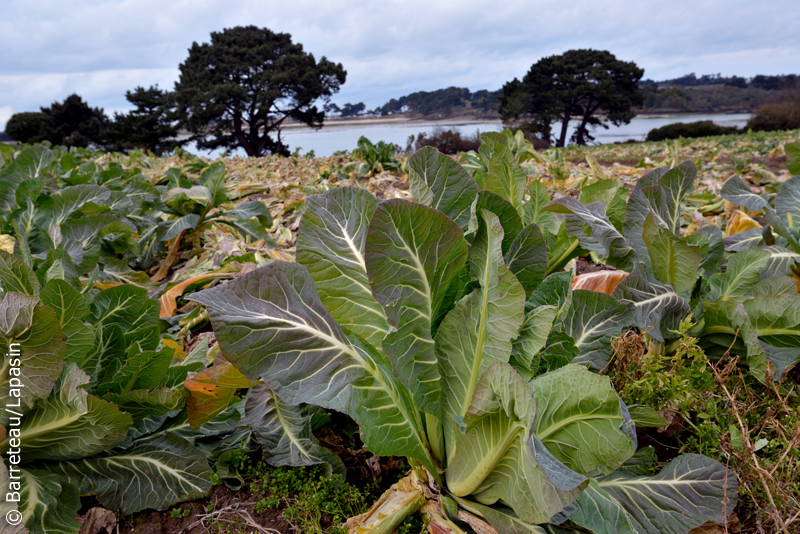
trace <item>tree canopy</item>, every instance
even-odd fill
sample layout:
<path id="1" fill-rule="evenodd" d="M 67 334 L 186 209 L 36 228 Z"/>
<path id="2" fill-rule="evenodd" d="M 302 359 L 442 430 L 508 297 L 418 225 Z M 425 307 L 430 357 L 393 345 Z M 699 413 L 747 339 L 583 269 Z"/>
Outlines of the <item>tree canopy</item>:
<path id="1" fill-rule="evenodd" d="M 198 147 L 206 149 L 242 147 L 249 156 L 261 156 L 267 153 L 288 154 L 288 149 L 281 139 L 281 131 L 287 119 L 292 118 L 315 128 L 322 127 L 325 113 L 314 104 L 320 98 L 326 103 L 345 81 L 346 73 L 342 65 L 328 61 L 324 56 L 318 61 L 298 43 L 293 43 L 289 33 L 276 33 L 264 28 L 249 26 L 231 28 L 211 33 L 211 43 L 194 43 L 189 50 L 189 56 L 180 66 L 180 77 L 174 88 L 183 123 L 192 133 Z"/>
<path id="2" fill-rule="evenodd" d="M 42 107 L 40 112 L 26 112 L 13 115 L 9 120 L 6 129 L 9 136 L 16 141 L 27 143 L 33 143 L 47 141 L 58 145 L 83 147 L 94 146 L 103 146 L 107 140 L 105 136 L 109 123 L 109 119 L 101 108 L 91 108 L 78 94 L 71 94 L 62 102 L 55 102 L 49 107 Z"/>
<path id="3" fill-rule="evenodd" d="M 363 102 L 358 102 L 360 103 L 354 104 L 348 103 L 344 104 L 340 111 L 341 117 L 354 117 L 359 115 L 365 112 L 366 107 Z"/>
<path id="4" fill-rule="evenodd" d="M 161 155 L 184 143 L 175 139 L 178 134 L 177 117 L 174 94 L 161 89 L 157 85 L 146 88 L 138 86 L 132 91 L 126 91 L 126 99 L 136 107 L 127 114 L 115 113 L 114 120 L 109 132 L 108 136 L 114 150 L 126 152 L 133 149 L 142 148 L 150 151 L 157 155 Z"/>
<path id="5" fill-rule="evenodd" d="M 552 134 L 552 125 L 559 121 L 562 130 L 555 140 L 555 146 L 565 146 L 570 120 L 580 121 L 570 140 L 582 146 L 595 139 L 590 131 L 598 126 L 608 128 L 609 124 L 619 125 L 630 122 L 635 114 L 633 108 L 642 105 L 644 98 L 638 86 L 644 71 L 634 63 L 618 60 L 611 52 L 586 49 L 568 51 L 563 54 L 543 58 L 534 64 L 522 80 L 514 79 L 504 85 L 500 103 L 500 114 L 504 123 L 520 127 L 550 141 Z"/>

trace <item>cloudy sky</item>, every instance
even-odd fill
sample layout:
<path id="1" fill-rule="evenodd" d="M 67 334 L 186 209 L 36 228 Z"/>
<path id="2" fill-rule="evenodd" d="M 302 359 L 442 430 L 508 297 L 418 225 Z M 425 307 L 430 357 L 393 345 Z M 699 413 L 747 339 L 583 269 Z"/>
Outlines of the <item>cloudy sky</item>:
<path id="1" fill-rule="evenodd" d="M 666 79 L 692 72 L 748 76 L 759 74 L 800 73 L 800 3 L 796 0 L 673 0 L 669 2 L 649 0 L 402 0 L 118 0 L 4 0 L 0 20 L 0 131 L 11 113 L 38 109 L 75 92 L 108 112 L 129 109 L 123 93 L 139 85 L 172 88 L 192 41 L 208 42 L 210 32 L 238 25 L 255 25 L 289 33 L 311 53 L 344 64 L 348 80 L 333 100 L 339 104 L 364 101 L 369 109 L 415 90 L 432 90 L 453 85 L 478 89 L 496 89 L 513 77 L 521 77 L 537 59 L 574 48 L 605 49 L 644 68 L 645 78 Z"/>

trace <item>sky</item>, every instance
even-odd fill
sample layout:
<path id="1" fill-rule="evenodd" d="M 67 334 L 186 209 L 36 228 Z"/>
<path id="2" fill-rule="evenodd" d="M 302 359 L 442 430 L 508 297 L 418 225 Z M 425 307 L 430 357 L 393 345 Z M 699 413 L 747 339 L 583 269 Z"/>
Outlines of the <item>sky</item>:
<path id="1" fill-rule="evenodd" d="M 254 25 L 289 34 L 315 56 L 344 64 L 348 79 L 332 100 L 338 104 L 364 102 L 369 110 L 410 92 L 454 86 L 495 90 L 514 77 L 521 78 L 538 59 L 580 47 L 606 50 L 645 69 L 644 79 L 664 80 L 689 73 L 752 76 L 759 74 L 800 73 L 800 3 L 796 0 L 670 0 L 528 0 L 402 0 L 128 0 L 112 1 L 90 0 L 3 0 L 0 18 L 0 131 L 12 113 L 37 110 L 76 92 L 94 107 L 103 107 L 107 113 L 131 108 L 123 94 L 136 87 L 154 85 L 171 90 L 179 75 L 179 66 L 193 42 L 210 42 L 210 33 L 235 26 Z"/>

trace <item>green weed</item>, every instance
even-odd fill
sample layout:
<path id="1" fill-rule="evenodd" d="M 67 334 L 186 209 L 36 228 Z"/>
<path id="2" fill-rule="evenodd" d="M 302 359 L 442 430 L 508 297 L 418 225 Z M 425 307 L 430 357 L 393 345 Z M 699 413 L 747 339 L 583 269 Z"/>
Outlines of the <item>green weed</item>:
<path id="1" fill-rule="evenodd" d="M 247 476 L 257 479 L 250 487 L 260 498 L 254 508 L 255 513 L 260 514 L 269 509 L 278 509 L 283 506 L 283 516 L 301 532 L 315 534 L 326 532 L 334 534 L 344 534 L 345 530 L 341 526 L 348 518 L 365 512 L 368 507 L 367 502 L 368 495 L 346 482 L 338 474 L 328 478 L 320 466 L 272 469 L 261 461 L 254 465 L 245 458 L 240 467 Z"/>
<path id="2" fill-rule="evenodd" d="M 179 519 L 188 517 L 191 513 L 191 509 L 173 508 L 170 513 L 171 517 Z"/>

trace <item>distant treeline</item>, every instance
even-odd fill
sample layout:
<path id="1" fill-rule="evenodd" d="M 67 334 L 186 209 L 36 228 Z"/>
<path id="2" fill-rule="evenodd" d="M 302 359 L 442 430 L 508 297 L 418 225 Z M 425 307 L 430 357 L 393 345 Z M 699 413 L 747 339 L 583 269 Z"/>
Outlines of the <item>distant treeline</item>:
<path id="1" fill-rule="evenodd" d="M 786 75 L 758 75 L 748 79 L 743 77 L 735 76 L 725 77 L 720 74 L 707 74 L 697 77 L 694 72 L 678 78 L 658 82 L 651 80 L 641 80 L 640 86 L 654 85 L 660 87 L 692 87 L 716 85 L 724 85 L 741 88 L 752 88 L 768 90 L 778 90 L 790 88 L 798 79 L 797 75 L 792 74 Z"/>
<path id="2" fill-rule="evenodd" d="M 740 76 L 722 76 L 718 74 L 705 74 L 698 77 L 694 72 L 678 78 L 660 81 L 642 80 L 640 86 L 645 95 L 645 102 L 640 112 L 650 113 L 709 112 L 751 112 L 775 100 L 776 91 L 787 90 L 800 81 L 798 75 L 758 75 L 748 79 Z M 499 118 L 498 108 L 502 94 L 501 89 L 495 91 L 483 90 L 472 92 L 468 88 L 450 87 L 433 91 L 419 91 L 394 99 L 367 112 L 363 103 L 346 105 L 340 110 L 335 104 L 327 107 L 326 112 L 340 113 L 343 118 L 364 114 L 375 116 L 384 116 L 396 114 L 407 114 L 416 118 L 443 118 L 470 115 L 486 118 Z"/>
<path id="3" fill-rule="evenodd" d="M 438 114 L 449 115 L 458 108 L 471 109 L 478 114 L 485 113 L 497 113 L 502 90 L 491 91 L 485 90 L 480 90 L 473 93 L 467 88 L 450 87 L 429 92 L 423 91 L 415 92 L 397 99 L 393 98 L 379 109 L 382 116 L 398 113 L 414 112 L 424 115 Z"/>

